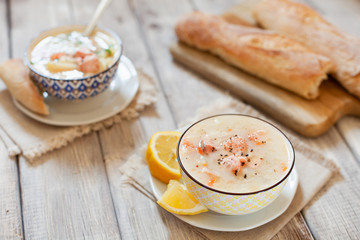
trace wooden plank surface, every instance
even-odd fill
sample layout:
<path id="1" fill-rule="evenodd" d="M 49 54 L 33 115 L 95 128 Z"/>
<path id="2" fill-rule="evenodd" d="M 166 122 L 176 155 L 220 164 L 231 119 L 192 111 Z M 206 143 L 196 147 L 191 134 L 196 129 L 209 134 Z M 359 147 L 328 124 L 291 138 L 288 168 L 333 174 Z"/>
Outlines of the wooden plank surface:
<path id="1" fill-rule="evenodd" d="M 39 164 L 35 166 L 30 164 L 23 158 L 20 159 L 20 171 L 22 191 L 23 212 L 25 239 L 119 239 L 120 237 L 109 188 L 104 165 L 98 141 L 95 133 L 77 140 L 72 144 L 59 150 L 46 155 L 41 158 Z"/>
<path id="2" fill-rule="evenodd" d="M 359 229 L 360 223 L 360 218 L 355 216 L 360 212 L 360 186 L 358 183 L 360 179 L 360 168 L 350 149 L 343 140 L 339 132 L 333 127 L 327 134 L 316 139 L 303 139 L 304 142 L 309 144 L 315 149 L 319 150 L 328 157 L 334 161 L 339 168 L 339 173 L 332 178 L 325 188 L 326 191 L 318 194 L 313 200 L 302 212 L 311 231 L 316 239 L 331 239 L 334 235 L 339 239 L 356 239 L 360 238 L 360 233 Z"/>
<path id="3" fill-rule="evenodd" d="M 22 239 L 22 226 L 21 209 L 20 200 L 19 185 L 17 168 L 16 159 L 10 159 L 7 154 L 7 151 L 4 144 L 0 140 L 0 239 Z"/>
<path id="4" fill-rule="evenodd" d="M 0 4 L 0 33 L 1 31 L 0 38 L 0 63 L 1 63 L 7 59 L 10 55 L 9 42 L 9 36 L 11 25 L 10 27 L 10 22 L 8 22 L 8 16 L 7 11 L 8 5 L 6 1 L 1 1 Z M 0 87 L 1 91 L 4 86 L 1 80 L 0 81 L 1 83 Z"/>
<path id="5" fill-rule="evenodd" d="M 139 151 L 140 147 L 147 142 L 150 136 L 156 131 L 174 129 L 177 124 L 194 115 L 196 109 L 219 97 L 226 95 L 225 91 L 212 84 L 181 66 L 173 62 L 168 47 L 176 39 L 173 30 L 173 25 L 180 16 L 194 9 L 219 13 L 231 6 L 235 1 L 208 0 L 180 1 L 172 2 L 160 0 L 151 1 L 139 0 L 130 1 L 114 1 L 101 19 L 101 24 L 112 29 L 120 35 L 124 42 L 125 54 L 132 59 L 137 67 L 142 69 L 155 80 L 159 89 L 159 103 L 142 114 L 141 119 L 125 122 L 78 140 L 69 146 L 43 157 L 37 166 L 31 166 L 21 157 L 19 165 L 25 238 L 30 239 L 146 239 L 212 239 L 212 233 L 204 234 L 196 228 L 182 222 L 153 203 L 151 193 L 137 192 L 134 196 L 119 184 L 121 176 L 119 169 L 133 152 Z M 334 160 L 340 168 L 340 174 L 331 181 L 326 192 L 321 193 L 302 211 L 312 233 L 316 239 L 360 239 L 360 220 L 357 215 L 360 211 L 360 188 L 359 183 L 360 169 L 360 123 L 358 118 L 344 118 L 324 136 L 314 139 L 302 139 Z M 21 57 L 28 39 L 39 31 L 61 24 L 78 23 L 86 23 L 98 3 L 97 0 L 77 0 L 65 1 L 30 0 L 26 1 L 11 1 L 12 41 L 14 56 Z M 20 194 L 16 162 L 7 158 L 2 144 L 0 142 L 0 196 L 9 196 L 0 198 L 0 239 L 15 239 L 22 237 Z M 330 3 L 325 0 L 307 0 L 309 4 L 345 30 L 359 35 L 360 28 L 354 23 L 359 22 L 360 1 L 355 0 L 335 0 Z M 273 238 L 277 239 L 311 239 L 312 237 L 300 213 L 287 226 Z M 140 204 L 144 197 L 152 199 L 151 204 L 128 209 L 125 203 L 133 201 Z M 7 52 L 7 36 L 1 33 L 0 52 Z M 0 14 L 0 32 L 5 33 L 6 14 Z M 236 239 L 237 233 L 220 235 L 222 239 Z M 6 13 L 6 1 L 1 1 L 0 6 L 0 13 Z M 151 221 L 154 214 L 164 220 L 155 224 Z M 7 53 L 0 55 L 0 60 L 6 59 Z"/>
<path id="6" fill-rule="evenodd" d="M 20 199 L 18 172 L 17 159 L 10 159 L 7 154 L 7 151 L 3 142 L 0 139 L 0 239 L 21 239 L 23 234 L 22 229 L 22 223 Z M 7 8 L 8 6 L 7 1 L 0 1 L 0 63 L 6 60 L 10 56 L 9 41 L 9 36 L 10 24 L 8 21 Z M 0 92 L 6 87 L 0 79 Z"/>
<path id="7" fill-rule="evenodd" d="M 35 166 L 28 164 L 25 159 L 20 158 L 20 175 L 23 210 L 24 230 L 25 238 L 30 239 L 119 239 L 120 236 L 109 187 L 102 155 L 100 145 L 96 134 L 91 134 L 83 138 L 79 139 L 72 144 L 60 150 L 46 155 L 41 158 L 39 164 Z M 34 34 L 54 26 L 72 23 L 74 9 L 69 2 L 60 1 L 34 0 L 32 1 L 11 1 L 11 10 L 13 49 L 14 57 L 22 57 L 26 44 Z"/>
<path id="8" fill-rule="evenodd" d="M 297 239 L 308 240 L 314 239 L 310 231 L 304 221 L 304 219 L 301 213 L 298 213 L 281 231 L 272 238 L 272 240 L 289 239 Z"/>
<path id="9" fill-rule="evenodd" d="M 197 76 L 187 71 L 183 68 L 176 67 L 169 51 L 169 46 L 175 39 L 173 27 L 178 18 L 194 9 L 190 1 L 182 0 L 176 2 L 176 6 L 171 2 L 159 0 L 153 1 L 140 1 L 134 0 L 130 2 L 139 20 L 144 38 L 147 42 L 149 53 L 155 65 L 162 87 L 175 120 L 178 123 L 190 117 L 194 116 L 196 109 L 200 106 L 206 105 L 211 100 L 224 95 L 221 91 L 211 84 L 202 80 Z M 211 91 L 211 97 L 208 96 Z"/>

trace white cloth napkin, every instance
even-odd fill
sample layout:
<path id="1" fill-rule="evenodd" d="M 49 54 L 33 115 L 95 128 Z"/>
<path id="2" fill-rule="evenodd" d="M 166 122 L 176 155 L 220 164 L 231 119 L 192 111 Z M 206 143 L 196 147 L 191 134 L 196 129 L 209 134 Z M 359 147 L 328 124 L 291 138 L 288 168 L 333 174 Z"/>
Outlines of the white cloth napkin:
<path id="1" fill-rule="evenodd" d="M 96 123 L 85 125 L 69 127 L 59 127 L 44 124 L 30 118 L 17 109 L 13 103 L 10 94 L 7 89 L 0 90 L 0 137 L 6 145 L 9 155 L 14 156 L 22 153 L 24 157 L 31 162 L 35 161 L 38 157 L 46 153 L 65 146 L 70 143 L 75 139 L 93 131 L 97 131 L 103 128 L 107 128 L 122 121 L 136 118 L 142 110 L 156 101 L 156 92 L 155 84 L 152 79 L 141 71 L 137 71 L 140 82 L 140 87 L 136 96 L 127 108 L 112 117 Z"/>
<path id="2" fill-rule="evenodd" d="M 150 185 L 148 168 L 146 164 L 144 154 L 135 154 L 119 169 L 122 175 L 121 180 L 121 184 L 119 187 L 122 209 L 132 209 L 131 215 L 124 216 L 121 223 L 126 225 L 122 228 L 124 236 L 130 236 L 140 239 L 143 237 L 150 236 L 156 231 L 158 239 L 168 239 L 175 236 L 180 232 L 189 239 L 196 238 L 193 236 L 202 237 L 208 239 L 270 239 L 294 217 L 323 187 L 337 169 L 333 162 L 301 142 L 299 138 L 289 132 L 279 124 L 274 123 L 283 130 L 290 139 L 294 146 L 296 154 L 296 167 L 299 177 L 299 183 L 296 194 L 289 208 L 278 218 L 266 224 L 251 230 L 240 232 L 219 232 L 206 230 L 192 227 L 171 215 L 156 204 L 156 200 Z M 264 118 L 261 114 L 249 106 L 241 102 L 228 98 L 218 100 L 207 107 L 200 109 L 196 117 L 185 124 L 188 124 L 204 117 L 224 113 L 240 113 L 254 116 Z M 142 226 L 141 231 L 135 231 L 134 227 L 127 224 L 135 223 Z"/>

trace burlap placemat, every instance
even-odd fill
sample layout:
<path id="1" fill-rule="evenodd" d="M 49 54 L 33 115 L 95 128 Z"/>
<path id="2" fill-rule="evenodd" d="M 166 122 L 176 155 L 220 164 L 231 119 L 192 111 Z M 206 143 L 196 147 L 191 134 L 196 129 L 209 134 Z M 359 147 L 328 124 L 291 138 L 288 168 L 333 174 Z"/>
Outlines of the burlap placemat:
<path id="1" fill-rule="evenodd" d="M 155 197 L 152 193 L 149 178 L 150 174 L 146 165 L 144 153 L 140 154 L 134 154 L 120 169 L 121 175 L 121 183 L 118 190 L 121 202 L 122 214 L 122 220 L 121 224 L 125 224 L 122 234 L 140 239 L 146 236 L 152 236 L 155 231 L 158 235 L 158 239 L 176 239 L 176 235 L 180 232 L 187 237 L 195 237 L 209 239 L 270 239 L 282 228 L 320 191 L 337 169 L 331 160 L 327 159 L 321 154 L 301 142 L 299 138 L 277 123 L 268 119 L 249 106 L 243 103 L 230 98 L 218 100 L 206 107 L 199 110 L 197 116 L 193 119 L 186 123 L 193 122 L 204 117 L 224 113 L 240 113 L 260 117 L 269 121 L 280 127 L 290 139 L 294 146 L 296 153 L 296 167 L 299 177 L 299 183 L 296 194 L 289 208 L 278 218 L 266 224 L 251 230 L 244 231 L 240 233 L 236 232 L 221 232 L 211 231 L 193 227 L 177 219 L 157 205 Z M 130 224 L 134 223 L 143 227 L 138 231 Z"/>
<path id="2" fill-rule="evenodd" d="M 9 155 L 13 156 L 21 154 L 28 160 L 32 162 L 45 153 L 58 149 L 70 143 L 75 139 L 91 132 L 101 130 L 102 128 L 109 127 L 116 123 L 138 117 L 140 112 L 156 101 L 156 92 L 155 84 L 151 78 L 141 71 L 137 71 L 140 83 L 139 91 L 134 99 L 129 106 L 119 113 L 107 119 L 96 123 L 85 125 L 69 127 L 59 127 L 44 124 L 30 118 L 17 109 L 13 103 L 10 94 L 7 89 L 0 90 L 0 137 L 6 145 Z"/>

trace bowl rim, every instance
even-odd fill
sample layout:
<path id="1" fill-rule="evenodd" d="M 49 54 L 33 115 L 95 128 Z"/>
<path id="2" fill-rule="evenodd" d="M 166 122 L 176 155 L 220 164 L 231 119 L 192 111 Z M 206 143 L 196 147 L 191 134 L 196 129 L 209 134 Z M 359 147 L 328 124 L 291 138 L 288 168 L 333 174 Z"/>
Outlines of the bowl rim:
<path id="1" fill-rule="evenodd" d="M 182 134 L 178 142 L 176 154 L 177 154 L 177 159 L 182 171 L 193 181 L 197 184 L 211 191 L 227 195 L 243 196 L 246 195 L 253 195 L 258 193 L 267 191 L 276 187 L 281 184 L 284 180 L 286 180 L 291 173 L 294 168 L 295 162 L 295 151 L 293 146 L 291 142 L 287 136 L 277 127 L 273 124 L 267 121 L 260 118 L 244 114 L 229 113 L 227 114 L 219 114 L 210 116 L 199 120 L 194 123 L 187 128 Z M 217 189 L 212 188 L 202 183 L 197 180 L 186 170 L 181 161 L 179 151 L 181 141 L 189 129 L 191 129 L 194 125 L 198 124 L 198 123 L 211 118 L 219 117 L 220 116 L 236 116 L 247 117 L 259 120 L 268 124 L 278 130 L 285 138 L 288 142 L 290 146 L 289 150 L 291 150 L 293 154 L 292 160 L 292 164 L 289 170 L 285 176 L 280 180 L 271 186 L 257 191 L 241 193 L 231 192 L 222 191 Z"/>
<path id="2" fill-rule="evenodd" d="M 28 51 L 31 44 L 40 36 L 45 33 L 53 30 L 58 29 L 69 27 L 71 31 L 71 27 L 86 27 L 86 25 L 78 24 L 73 24 L 71 25 L 63 25 L 47 29 L 42 31 L 33 37 L 31 39 L 27 44 L 25 48 L 24 57 L 24 61 L 31 71 L 40 76 L 44 78 L 56 81 L 76 81 L 80 80 L 81 81 L 87 79 L 96 77 L 108 71 L 112 68 L 117 64 L 118 64 L 120 59 L 123 54 L 123 45 L 122 41 L 118 35 L 112 30 L 101 26 L 102 25 L 97 25 L 95 29 L 97 29 L 102 30 L 111 34 L 114 39 L 118 42 L 120 47 L 120 51 L 119 55 L 115 60 L 109 67 L 102 71 L 93 75 L 87 76 L 85 77 L 68 79 L 58 78 L 51 77 L 41 73 L 35 68 L 33 67 L 28 58 Z M 40 41 L 45 38 L 45 37 L 38 40 L 39 41 Z"/>

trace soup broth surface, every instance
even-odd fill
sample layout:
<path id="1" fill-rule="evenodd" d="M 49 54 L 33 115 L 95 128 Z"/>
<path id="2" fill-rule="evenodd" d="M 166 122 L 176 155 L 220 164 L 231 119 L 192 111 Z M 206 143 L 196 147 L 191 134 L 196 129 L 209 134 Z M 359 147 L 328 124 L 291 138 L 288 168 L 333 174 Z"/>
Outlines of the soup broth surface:
<path id="1" fill-rule="evenodd" d="M 181 140 L 179 148 L 179 154 L 180 160 L 187 172 L 195 179 L 203 184 L 215 189 L 222 191 L 236 193 L 244 193 L 253 192 L 265 189 L 272 186 L 281 180 L 287 174 L 290 169 L 292 162 L 290 158 L 290 144 L 284 135 L 274 127 L 267 123 L 258 119 L 245 116 L 235 115 L 225 115 L 209 118 L 204 120 L 191 127 L 185 134 Z"/>

